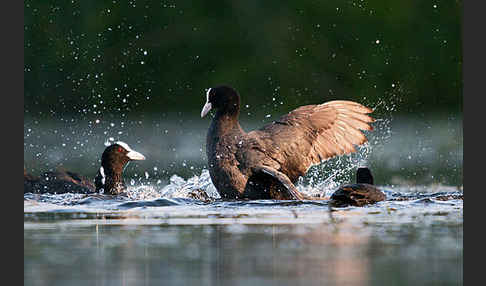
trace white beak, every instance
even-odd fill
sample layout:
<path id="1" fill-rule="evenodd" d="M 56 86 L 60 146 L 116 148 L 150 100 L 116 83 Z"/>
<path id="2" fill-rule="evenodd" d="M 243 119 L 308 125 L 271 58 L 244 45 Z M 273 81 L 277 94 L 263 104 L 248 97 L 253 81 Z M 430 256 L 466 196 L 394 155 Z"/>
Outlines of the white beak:
<path id="1" fill-rule="evenodd" d="M 202 118 L 211 110 L 212 106 L 210 102 L 206 102 L 206 103 L 203 108 L 201 112 L 201 118 Z"/>
<path id="2" fill-rule="evenodd" d="M 129 159 L 134 160 L 145 160 L 145 156 L 140 153 L 133 150 L 130 150 L 126 155 Z"/>

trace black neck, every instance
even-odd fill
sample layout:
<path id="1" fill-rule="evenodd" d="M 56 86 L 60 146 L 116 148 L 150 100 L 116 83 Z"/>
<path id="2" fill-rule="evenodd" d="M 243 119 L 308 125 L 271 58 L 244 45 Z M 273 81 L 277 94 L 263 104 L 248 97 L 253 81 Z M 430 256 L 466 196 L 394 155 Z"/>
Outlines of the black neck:
<path id="1" fill-rule="evenodd" d="M 218 111 L 215 116 L 215 117 L 212 121 L 212 125 L 216 125 L 219 129 L 224 131 L 229 130 L 231 130 L 235 128 L 238 129 L 239 125 L 238 118 L 239 112 Z"/>
<path id="2" fill-rule="evenodd" d="M 367 168 L 358 168 L 357 174 L 356 181 L 358 184 L 369 184 L 373 185 L 374 184 L 373 179 L 373 177 L 370 170 Z"/>
<path id="3" fill-rule="evenodd" d="M 103 166 L 104 172 L 104 179 L 102 175 L 99 170 L 95 179 L 96 192 L 99 192 L 102 188 L 104 193 L 108 194 L 115 195 L 119 194 L 125 190 L 126 188 L 122 175 L 122 170 L 114 170 L 104 167 Z"/>
<path id="4" fill-rule="evenodd" d="M 221 140 L 241 140 L 236 138 L 240 138 L 244 133 L 244 132 L 239 124 L 237 117 L 233 115 L 233 116 L 223 113 L 217 112 L 211 123 L 211 124 L 208 130 L 206 141 L 206 152 L 210 165 L 214 158 L 215 154 L 219 144 Z M 231 142 L 226 142 L 229 144 Z"/>

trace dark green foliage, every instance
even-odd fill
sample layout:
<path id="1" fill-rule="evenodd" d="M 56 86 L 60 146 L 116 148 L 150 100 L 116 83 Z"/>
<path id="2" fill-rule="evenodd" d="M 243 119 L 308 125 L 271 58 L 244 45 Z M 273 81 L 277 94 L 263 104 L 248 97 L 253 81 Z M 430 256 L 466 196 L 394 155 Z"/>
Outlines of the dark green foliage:
<path id="1" fill-rule="evenodd" d="M 262 107 L 251 111 L 255 115 L 271 110 L 282 113 L 303 104 L 318 103 L 337 98 L 355 100 L 373 105 L 392 95 L 400 99 L 399 112 L 438 110 L 461 112 L 462 108 L 462 40 L 461 29 L 462 1 L 267 1 L 79 1 L 26 0 L 24 12 L 25 25 L 24 44 L 24 84 L 25 112 L 35 116 L 80 114 L 93 117 L 95 112 L 121 112 L 126 113 L 183 111 L 188 115 L 197 116 L 205 99 L 205 88 L 224 83 L 234 86 L 242 96 L 242 104 Z"/>

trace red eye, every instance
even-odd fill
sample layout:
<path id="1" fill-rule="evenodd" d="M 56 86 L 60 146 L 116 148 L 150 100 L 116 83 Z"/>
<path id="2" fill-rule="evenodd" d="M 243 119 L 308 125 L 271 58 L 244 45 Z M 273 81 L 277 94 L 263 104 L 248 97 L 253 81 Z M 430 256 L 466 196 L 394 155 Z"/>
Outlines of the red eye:
<path id="1" fill-rule="evenodd" d="M 122 153 L 121 152 L 123 151 L 122 147 L 118 147 L 118 152 Z"/>

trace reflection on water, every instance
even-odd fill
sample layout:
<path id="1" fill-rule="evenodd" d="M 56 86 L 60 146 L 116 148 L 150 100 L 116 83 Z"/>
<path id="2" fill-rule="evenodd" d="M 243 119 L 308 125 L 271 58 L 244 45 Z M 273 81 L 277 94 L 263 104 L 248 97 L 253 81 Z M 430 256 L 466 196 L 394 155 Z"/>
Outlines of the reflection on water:
<path id="1" fill-rule="evenodd" d="M 206 204 L 195 204 L 188 201 L 179 201 L 177 206 L 137 207 L 130 210 L 100 210 L 95 207 L 81 212 L 73 207 L 48 211 L 34 208 L 43 202 L 26 200 L 25 204 L 24 233 L 24 281 L 26 285 L 248 285 L 410 285 L 418 284 L 455 285 L 462 283 L 462 247 L 463 237 L 462 200 L 441 201 L 432 199 L 428 202 L 420 199 L 408 201 L 386 201 L 371 207 L 330 209 L 326 202 L 307 204 L 289 204 L 260 201 L 245 203 L 218 202 Z"/>
<path id="2" fill-rule="evenodd" d="M 326 201 L 270 201 L 225 202 L 218 200 L 208 203 L 181 197 L 154 198 L 147 200 L 91 195 L 64 194 L 60 195 L 41 195 L 25 194 L 24 199 L 24 281 L 26 285 L 193 285 L 413 285 L 417 284 L 452 285 L 462 284 L 463 192 L 454 187 L 445 187 L 438 189 L 422 187 L 420 191 L 385 187 L 387 200 L 371 206 L 362 207 L 331 208 Z"/>

